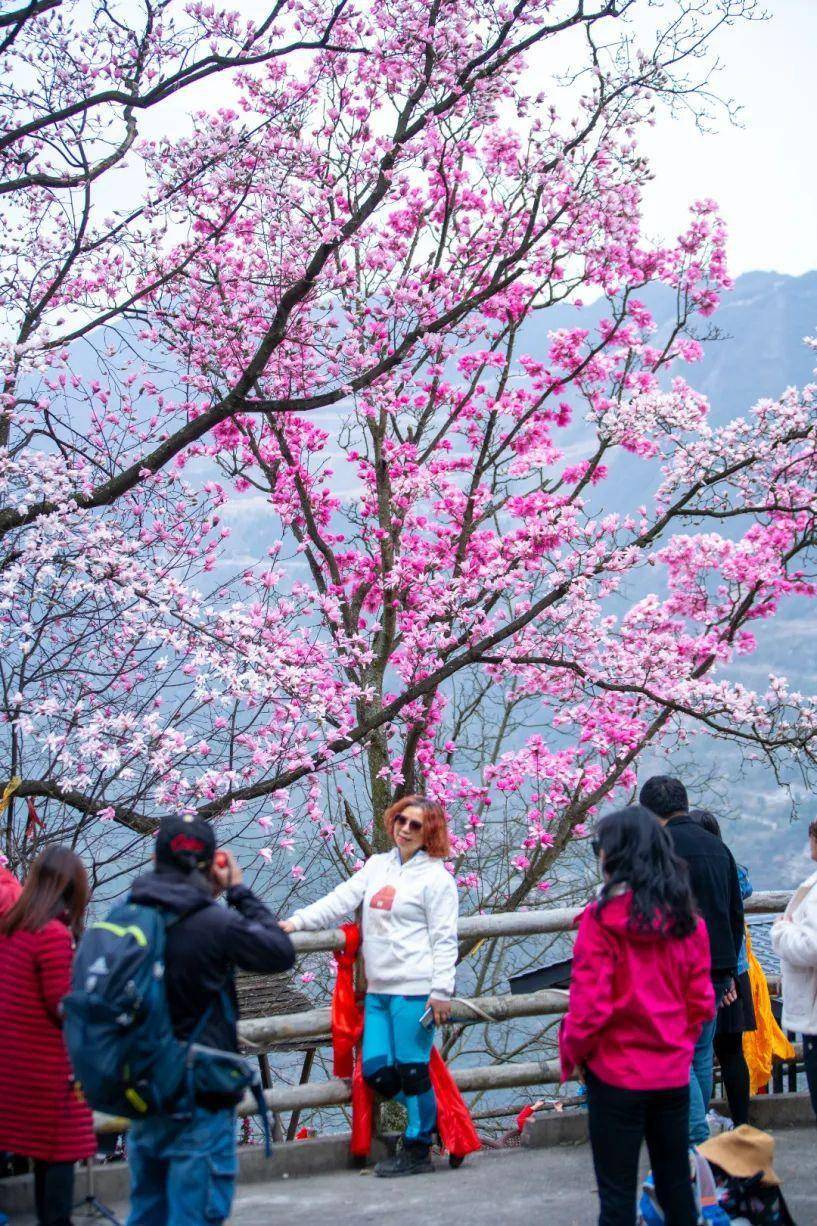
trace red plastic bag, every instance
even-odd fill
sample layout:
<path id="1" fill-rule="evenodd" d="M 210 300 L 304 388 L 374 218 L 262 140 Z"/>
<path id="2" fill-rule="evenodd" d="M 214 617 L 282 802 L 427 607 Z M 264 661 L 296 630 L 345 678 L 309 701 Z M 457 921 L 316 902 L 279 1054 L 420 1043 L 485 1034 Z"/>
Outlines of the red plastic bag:
<path id="1" fill-rule="evenodd" d="M 444 1060 L 436 1047 L 432 1047 L 429 1065 L 429 1071 L 437 1104 L 438 1128 L 442 1145 L 450 1155 L 461 1157 L 481 1149 L 481 1143 L 476 1133 L 467 1107 Z"/>

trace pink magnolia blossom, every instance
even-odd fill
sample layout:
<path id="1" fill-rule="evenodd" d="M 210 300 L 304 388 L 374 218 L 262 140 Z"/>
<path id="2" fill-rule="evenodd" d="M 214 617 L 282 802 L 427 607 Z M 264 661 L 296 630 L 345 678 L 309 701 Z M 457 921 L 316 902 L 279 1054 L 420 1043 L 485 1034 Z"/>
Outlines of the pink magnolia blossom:
<path id="1" fill-rule="evenodd" d="M 5 778 L 17 773 L 54 830 L 72 825 L 97 864 L 112 864 L 111 819 L 137 860 L 162 814 L 196 812 L 217 823 L 221 843 L 240 834 L 270 867 L 290 889 L 354 870 L 385 844 L 382 811 L 409 787 L 445 803 L 453 841 L 447 867 L 478 908 L 521 904 L 531 890 L 547 891 L 559 856 L 604 807 L 631 794 L 642 750 L 700 734 L 736 739 L 773 760 L 811 764 L 817 732 L 815 697 L 779 675 L 744 686 L 735 670 L 779 611 L 814 595 L 816 387 L 783 390 L 722 427 L 711 424 L 708 401 L 690 382 L 703 350 L 695 330 L 730 289 L 724 225 L 712 200 L 691 201 L 683 233 L 653 240 L 642 228 L 642 194 L 651 174 L 640 144 L 656 96 L 683 76 L 684 46 L 702 44 L 708 6 L 682 5 L 654 47 L 632 48 L 633 29 L 607 10 L 589 61 L 569 60 L 584 85 L 576 100 L 537 87 L 516 48 L 582 56 L 566 39 L 597 17 L 543 0 L 507 9 L 469 0 L 432 9 L 427 0 L 349 6 L 314 0 L 266 24 L 211 3 L 163 7 L 161 22 L 66 5 L 25 14 L 0 56 L 8 125 L 0 149 L 0 190 L 12 206 L 0 246 L 0 298 L 6 330 L 0 387 L 0 648 Z M 165 102 L 201 82 L 190 124 L 163 122 Z M 8 847 L 25 859 L 25 806 L 15 802 Z M 652 314 L 653 295 L 673 307 Z"/>

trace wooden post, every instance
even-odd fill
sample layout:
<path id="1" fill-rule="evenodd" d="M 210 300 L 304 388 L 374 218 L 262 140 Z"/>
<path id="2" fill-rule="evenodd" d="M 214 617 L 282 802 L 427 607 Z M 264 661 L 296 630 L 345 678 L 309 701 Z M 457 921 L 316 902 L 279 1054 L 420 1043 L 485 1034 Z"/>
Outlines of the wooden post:
<path id="1" fill-rule="evenodd" d="M 272 1086 L 272 1080 L 269 1059 L 267 1053 L 261 1053 L 258 1057 L 259 1066 L 262 1084 L 264 1090 L 271 1090 Z M 277 1144 L 283 1141 L 283 1129 L 280 1114 L 274 1110 L 272 1113 L 272 1128 L 271 1133 L 273 1142 Z"/>
<path id="2" fill-rule="evenodd" d="M 783 1093 L 783 1061 L 774 1059 L 772 1071 L 772 1087 L 773 1093 L 778 1094 Z"/>
<path id="3" fill-rule="evenodd" d="M 315 1048 L 308 1048 L 305 1055 L 300 1077 L 299 1084 L 304 1085 L 308 1083 L 314 1059 L 315 1052 Z M 294 1140 L 297 1131 L 301 1113 L 301 1109 L 295 1109 L 292 1113 L 287 1130 L 286 1139 L 288 1142 Z"/>

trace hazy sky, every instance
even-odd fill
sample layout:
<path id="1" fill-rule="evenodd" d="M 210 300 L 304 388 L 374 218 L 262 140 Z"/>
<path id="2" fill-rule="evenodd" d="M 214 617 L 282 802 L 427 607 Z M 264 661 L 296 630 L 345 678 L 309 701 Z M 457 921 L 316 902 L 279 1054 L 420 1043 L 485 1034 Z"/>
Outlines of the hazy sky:
<path id="1" fill-rule="evenodd" d="M 796 274 L 817 268 L 817 164 L 815 130 L 817 123 L 817 0 L 765 0 L 772 17 L 768 22 L 746 23 L 722 35 L 717 46 L 724 67 L 719 76 L 718 92 L 743 103 L 742 129 L 723 124 L 714 135 L 701 135 L 690 121 L 662 118 L 644 143 L 657 176 L 649 191 L 645 216 L 648 232 L 666 238 L 684 225 L 688 200 L 706 195 L 718 200 L 730 232 L 730 268 L 735 275 L 753 268 Z"/>
<path id="2" fill-rule="evenodd" d="M 661 113 L 654 129 L 640 131 L 641 145 L 650 158 L 655 176 L 645 200 L 645 231 L 658 241 L 670 241 L 688 222 L 688 203 L 697 198 L 712 197 L 719 203 L 730 232 L 730 266 L 733 276 L 754 269 L 797 274 L 817 268 L 817 158 L 815 152 L 817 121 L 817 0 L 765 0 L 769 21 L 743 22 L 721 33 L 713 44 L 723 67 L 714 80 L 718 95 L 732 98 L 743 107 L 741 127 L 731 126 L 724 114 L 713 133 L 701 133 L 689 118 Z M 187 131 L 195 90 L 151 116 L 149 111 L 142 121 L 143 135 L 154 135 L 152 120 L 163 130 L 178 123 L 179 131 Z M 643 0 L 635 10 L 638 22 L 651 22 L 656 11 Z M 229 7 L 257 13 L 260 0 L 233 0 Z M 566 66 L 557 57 L 570 53 L 566 41 L 554 48 L 559 72 Z M 124 180 L 114 179 L 111 187 L 120 194 Z M 208 84 L 201 97 L 210 102 Z M 671 10 L 657 9 L 664 17 Z"/>

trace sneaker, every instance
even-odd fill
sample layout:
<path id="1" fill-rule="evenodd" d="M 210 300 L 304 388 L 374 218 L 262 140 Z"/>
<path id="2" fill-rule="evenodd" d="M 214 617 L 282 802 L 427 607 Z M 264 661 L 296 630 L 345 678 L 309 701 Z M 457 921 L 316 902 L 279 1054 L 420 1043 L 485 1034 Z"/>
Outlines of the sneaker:
<path id="1" fill-rule="evenodd" d="M 425 1145 L 408 1143 L 403 1145 L 397 1154 L 376 1164 L 374 1170 L 376 1177 L 391 1178 L 419 1174 L 433 1173 L 435 1169 L 430 1159 L 429 1146 Z"/>

